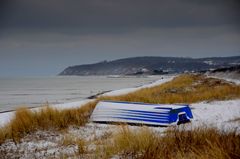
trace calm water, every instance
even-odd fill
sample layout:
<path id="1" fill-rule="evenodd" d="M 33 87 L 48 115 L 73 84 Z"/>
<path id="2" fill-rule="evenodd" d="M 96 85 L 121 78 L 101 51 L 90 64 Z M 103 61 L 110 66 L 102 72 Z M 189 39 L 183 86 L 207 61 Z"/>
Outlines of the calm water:
<path id="1" fill-rule="evenodd" d="M 60 76 L 54 77 L 32 77 L 10 78 L 0 78 L 0 112 L 15 109 L 20 106 L 30 106 L 28 107 L 39 106 L 47 102 L 51 104 L 63 103 L 70 102 L 78 101 L 86 98 L 92 95 L 105 91 L 113 90 L 130 87 L 134 87 L 149 83 L 155 81 L 160 78 L 160 76 L 142 77 L 131 77 L 111 78 L 104 76 L 78 76 L 74 77 Z"/>

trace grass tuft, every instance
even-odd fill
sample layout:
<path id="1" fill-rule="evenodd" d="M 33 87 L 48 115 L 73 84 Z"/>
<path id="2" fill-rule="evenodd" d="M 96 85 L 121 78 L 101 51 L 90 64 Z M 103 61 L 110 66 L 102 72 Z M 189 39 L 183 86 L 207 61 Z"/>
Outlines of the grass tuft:
<path id="1" fill-rule="evenodd" d="M 85 154 L 87 151 L 86 141 L 82 139 L 78 139 L 76 142 L 78 149 L 78 153 L 80 156 Z"/>
<path id="2" fill-rule="evenodd" d="M 66 134 L 62 137 L 64 138 L 62 139 L 60 144 L 61 146 L 65 146 L 74 145 L 76 142 L 76 137 L 71 134 Z"/>
<path id="3" fill-rule="evenodd" d="M 15 143 L 16 142 L 19 142 L 20 139 L 27 134 L 35 131 L 40 129 L 41 130 L 47 130 L 52 129 L 59 130 L 64 129 L 71 125 L 77 125 L 81 126 L 85 124 L 88 120 L 90 116 L 92 111 L 96 104 L 95 102 L 91 102 L 79 108 L 60 110 L 47 106 L 39 111 L 32 111 L 26 108 L 22 108 L 17 110 L 15 114 L 15 116 L 6 127 L 0 129 L 0 143 L 2 143 L 7 139 L 13 139 Z"/>
<path id="4" fill-rule="evenodd" d="M 63 146 L 67 146 L 76 145 L 78 149 L 77 154 L 78 155 L 82 155 L 86 153 L 87 151 L 87 145 L 85 140 L 77 137 L 72 134 L 65 134 L 62 140 L 61 141 L 60 145 Z"/>
<path id="5" fill-rule="evenodd" d="M 103 149 L 102 154 L 103 158 L 110 158 L 116 155 L 118 155 L 123 158 L 155 159 L 166 158 L 197 158 L 201 159 L 206 158 L 240 158 L 240 135 L 235 132 L 221 132 L 213 128 L 209 128 L 203 127 L 201 128 L 196 128 L 191 130 L 181 129 L 172 129 L 166 132 L 162 135 L 156 133 L 147 128 L 143 128 L 142 130 L 137 132 L 131 131 L 127 128 L 119 131 L 118 134 L 114 135 L 112 142 L 107 144 Z"/>

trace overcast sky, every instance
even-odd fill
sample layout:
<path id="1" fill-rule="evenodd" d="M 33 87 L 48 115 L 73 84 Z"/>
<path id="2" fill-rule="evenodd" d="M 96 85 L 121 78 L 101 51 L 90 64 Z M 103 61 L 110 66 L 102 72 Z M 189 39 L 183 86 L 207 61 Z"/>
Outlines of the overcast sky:
<path id="1" fill-rule="evenodd" d="M 240 55 L 240 5 L 239 0 L 0 0 L 0 76 L 35 75 L 55 75 L 70 65 L 83 64 L 128 57 L 139 56 L 167 56 L 190 57 L 233 56 Z"/>

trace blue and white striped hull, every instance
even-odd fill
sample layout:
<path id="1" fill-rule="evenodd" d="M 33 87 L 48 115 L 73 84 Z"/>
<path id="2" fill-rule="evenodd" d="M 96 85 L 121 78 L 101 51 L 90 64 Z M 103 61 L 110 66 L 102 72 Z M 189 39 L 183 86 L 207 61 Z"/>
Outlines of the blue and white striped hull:
<path id="1" fill-rule="evenodd" d="M 94 122 L 100 122 L 121 123 L 143 124 L 161 126 L 167 126 L 177 124 L 179 121 L 178 115 L 179 113 L 186 114 L 187 119 L 191 120 L 192 116 L 191 111 L 189 107 L 188 106 L 170 105 L 147 104 L 143 103 L 138 103 L 120 102 L 106 101 L 102 101 L 98 103 L 91 116 L 91 120 Z M 189 111 L 187 114 L 186 110 L 190 110 L 190 114 Z"/>

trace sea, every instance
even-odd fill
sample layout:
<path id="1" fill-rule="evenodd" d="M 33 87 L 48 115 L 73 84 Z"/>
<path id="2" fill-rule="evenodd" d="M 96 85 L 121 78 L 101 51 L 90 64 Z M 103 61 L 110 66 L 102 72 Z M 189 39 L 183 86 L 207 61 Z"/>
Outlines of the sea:
<path id="1" fill-rule="evenodd" d="M 126 88 L 138 87 L 142 85 L 151 83 L 161 78 L 163 76 L 54 76 L 50 77 L 0 77 L 0 112 L 4 112 L 8 111 L 15 110 L 19 107 L 38 107 L 48 103 L 51 105 L 53 104 L 57 104 L 73 102 L 82 100 L 99 93 L 104 92 Z"/>

